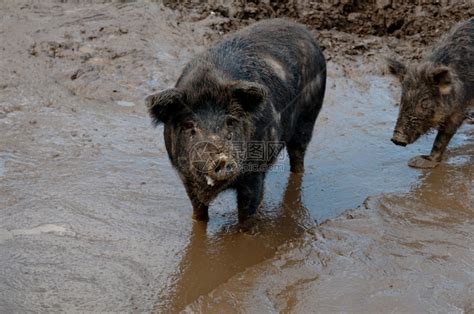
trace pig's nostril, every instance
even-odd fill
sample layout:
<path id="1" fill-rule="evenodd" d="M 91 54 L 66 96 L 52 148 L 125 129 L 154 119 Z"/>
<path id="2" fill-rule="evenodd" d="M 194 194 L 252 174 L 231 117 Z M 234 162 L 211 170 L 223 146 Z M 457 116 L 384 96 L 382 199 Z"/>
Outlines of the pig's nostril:
<path id="1" fill-rule="evenodd" d="M 228 165 L 226 161 L 225 160 L 221 160 L 219 161 L 218 161 L 214 168 L 214 172 L 217 174 L 223 171 L 223 170 L 227 170 Z"/>
<path id="2" fill-rule="evenodd" d="M 219 180 L 222 180 L 230 176 L 234 173 L 236 169 L 236 165 L 233 163 L 226 160 L 220 160 L 215 164 L 213 169 L 212 170 L 212 176 Z"/>

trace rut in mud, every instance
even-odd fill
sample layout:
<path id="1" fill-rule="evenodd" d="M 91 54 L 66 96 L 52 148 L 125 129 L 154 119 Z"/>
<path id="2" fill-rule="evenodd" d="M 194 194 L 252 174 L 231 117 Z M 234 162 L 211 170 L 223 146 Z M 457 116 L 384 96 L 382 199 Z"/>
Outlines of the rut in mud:
<path id="1" fill-rule="evenodd" d="M 0 208 L 0 312 L 48 311 L 176 311 L 180 310 L 218 312 L 233 309 L 244 311 L 365 311 L 417 311 L 468 312 L 474 310 L 474 223 L 474 157 L 473 125 L 464 124 L 450 145 L 446 161 L 432 172 L 407 168 L 409 157 L 430 151 L 434 133 L 403 150 L 389 141 L 397 113 L 398 83 L 383 74 L 380 55 L 396 52 L 416 57 L 419 51 L 411 48 L 416 39 L 400 31 L 400 36 L 378 37 L 379 33 L 345 28 L 317 30 L 329 59 L 327 94 L 308 153 L 305 176 L 290 175 L 287 156 L 283 154 L 266 182 L 264 205 L 250 231 L 238 229 L 234 195 L 230 192 L 218 198 L 210 209 L 211 221 L 207 226 L 191 221 L 191 205 L 167 158 L 160 128 L 152 128 L 142 100 L 149 93 L 172 86 L 185 62 L 219 36 L 219 27 L 240 26 L 256 17 L 226 17 L 202 8 L 196 18 L 183 18 L 182 12 L 156 3 L 133 2 L 93 4 L 83 1 L 37 3 L 5 1 L 0 4 Z M 443 29 L 467 11 L 448 13 Z"/>

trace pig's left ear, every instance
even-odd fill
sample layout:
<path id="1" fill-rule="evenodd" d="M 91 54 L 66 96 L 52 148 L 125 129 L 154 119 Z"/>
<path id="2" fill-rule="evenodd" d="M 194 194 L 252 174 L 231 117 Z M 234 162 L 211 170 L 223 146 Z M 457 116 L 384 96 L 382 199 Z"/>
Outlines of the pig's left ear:
<path id="1" fill-rule="evenodd" d="M 183 109 L 184 105 L 184 97 L 183 93 L 179 90 L 175 88 L 172 88 L 149 96 L 145 98 L 145 103 L 147 107 L 155 125 L 157 125 L 160 123 L 167 123 L 173 116 L 177 112 Z"/>
<path id="2" fill-rule="evenodd" d="M 389 58 L 386 58 L 386 62 L 388 69 L 391 74 L 395 76 L 402 82 L 407 71 L 406 67 L 404 64 L 397 60 Z"/>
<path id="3" fill-rule="evenodd" d="M 439 89 L 441 95 L 446 95 L 450 93 L 452 89 L 452 76 L 451 71 L 449 67 L 442 66 L 434 69 L 431 73 L 431 77 L 433 82 Z"/>
<path id="4" fill-rule="evenodd" d="M 230 86 L 232 98 L 238 102 L 246 112 L 255 112 L 259 111 L 267 99 L 267 92 L 264 86 L 257 83 L 241 81 Z"/>

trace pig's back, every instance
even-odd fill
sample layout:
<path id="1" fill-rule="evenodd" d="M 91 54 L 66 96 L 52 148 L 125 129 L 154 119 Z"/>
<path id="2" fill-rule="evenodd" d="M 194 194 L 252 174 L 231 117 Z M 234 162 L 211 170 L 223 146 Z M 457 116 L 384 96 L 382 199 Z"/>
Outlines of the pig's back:
<path id="1" fill-rule="evenodd" d="M 273 19 L 254 24 L 228 37 L 208 51 L 209 60 L 215 65 L 218 70 L 231 80 L 244 80 L 261 83 L 268 87 L 269 94 L 275 109 L 280 112 L 299 94 L 307 83 L 315 79 L 318 74 L 325 73 L 326 66 L 325 61 L 318 44 L 311 34 L 304 26 L 282 19 Z"/>
<path id="2" fill-rule="evenodd" d="M 440 40 L 434 47 L 433 53 L 429 57 L 430 60 L 436 63 L 453 67 L 456 71 L 464 86 L 465 91 L 469 94 L 471 100 L 474 96 L 474 18 L 472 18 L 455 26 L 444 36 Z"/>

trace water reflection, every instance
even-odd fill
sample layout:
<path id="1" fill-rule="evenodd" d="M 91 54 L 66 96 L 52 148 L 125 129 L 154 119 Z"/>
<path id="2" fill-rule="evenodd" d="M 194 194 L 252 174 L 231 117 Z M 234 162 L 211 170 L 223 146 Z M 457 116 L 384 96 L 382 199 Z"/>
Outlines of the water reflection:
<path id="1" fill-rule="evenodd" d="M 462 223 L 466 221 L 474 219 L 474 165 L 472 161 L 474 154 L 474 141 L 466 141 L 464 146 L 448 150 L 448 159 L 435 168 L 430 170 L 421 170 L 422 174 L 418 183 L 414 185 L 408 194 L 404 195 L 394 195 L 388 198 L 390 201 L 386 207 L 394 211 L 398 208 L 406 209 L 410 207 L 411 211 L 404 211 L 407 220 L 414 219 L 413 223 L 420 224 L 426 223 L 437 224 L 441 227 L 445 227 L 455 223 Z M 474 129 L 467 133 L 474 137 Z M 424 212 L 427 217 L 422 217 Z M 412 212 L 416 210 L 416 215 Z"/>
<path id="2" fill-rule="evenodd" d="M 278 251 L 274 258 L 234 277 L 189 307 L 190 312 L 205 313 L 222 313 L 231 306 L 234 312 L 257 313 L 271 305 L 274 312 L 312 312 L 316 307 L 320 313 L 379 313 L 381 309 L 392 308 L 401 313 L 436 312 L 453 312 L 453 308 L 468 312 L 473 309 L 474 247 L 474 141 L 470 140 L 461 147 L 450 149 L 448 161 L 431 170 L 413 170 L 420 173 L 420 180 L 405 193 L 393 193 L 369 197 L 365 203 L 366 208 L 353 211 L 349 217 L 327 221 L 319 226 L 318 230 L 324 237 L 324 241 L 304 240 L 299 246 Z M 322 272 L 317 266 L 321 261 L 323 255 L 326 266 Z M 474 128 L 468 135 L 474 140 Z M 303 254 L 299 252 L 312 252 L 316 254 Z"/>
<path id="3" fill-rule="evenodd" d="M 193 222 L 189 243 L 176 273 L 173 277 L 171 288 L 161 294 L 155 309 L 160 312 L 164 310 L 171 312 L 177 312 L 196 299 L 201 295 L 206 294 L 219 285 L 227 281 L 230 277 L 243 271 L 247 268 L 273 256 L 280 245 L 299 238 L 304 234 L 306 230 L 315 225 L 307 209 L 301 202 L 301 186 L 303 178 L 301 174 L 290 174 L 288 180 L 286 191 L 281 202 L 276 209 L 278 213 L 276 217 L 269 218 L 265 213 L 259 215 L 246 226 L 235 224 L 222 226 L 220 230 L 210 236 L 207 231 L 207 224 L 200 222 Z"/>

